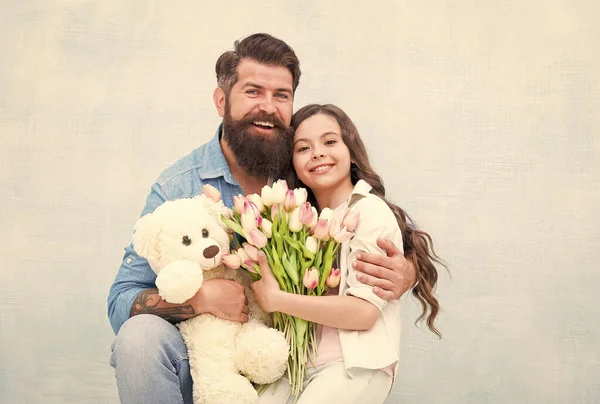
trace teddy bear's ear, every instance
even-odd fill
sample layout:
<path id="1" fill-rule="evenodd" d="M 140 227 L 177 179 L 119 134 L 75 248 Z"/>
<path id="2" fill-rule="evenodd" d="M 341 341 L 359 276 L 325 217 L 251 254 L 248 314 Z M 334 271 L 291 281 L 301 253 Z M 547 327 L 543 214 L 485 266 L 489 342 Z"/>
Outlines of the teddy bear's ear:
<path id="1" fill-rule="evenodd" d="M 142 257 L 146 258 L 149 262 L 157 262 L 160 258 L 160 251 L 158 247 L 158 241 L 161 230 L 160 222 L 153 213 L 151 213 L 139 218 L 135 225 L 133 237 L 133 243 L 135 251 Z"/>
<path id="2" fill-rule="evenodd" d="M 204 193 L 196 197 L 203 203 L 205 207 L 212 217 L 214 217 L 219 224 L 222 228 L 227 229 L 227 227 L 224 222 L 223 224 L 222 217 L 232 218 L 233 214 L 232 210 L 226 207 L 222 201 L 222 200 L 215 202 L 208 197 Z"/>

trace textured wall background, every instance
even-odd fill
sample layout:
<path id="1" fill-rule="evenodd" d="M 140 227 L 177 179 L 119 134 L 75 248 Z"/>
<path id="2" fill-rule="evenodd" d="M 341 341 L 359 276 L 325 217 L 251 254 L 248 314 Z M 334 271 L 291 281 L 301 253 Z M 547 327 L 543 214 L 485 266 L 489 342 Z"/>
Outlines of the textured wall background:
<path id="1" fill-rule="evenodd" d="M 415 301 L 407 298 L 399 380 L 389 403 L 600 403 L 599 306 L 593 296 L 598 291 L 600 251 L 600 58 L 598 50 L 600 3 L 594 0 L 330 2 L 307 1 L 217 2 L 208 6 L 196 1 L 1 1 L 0 8 L 0 307 L 0 403 L 117 403 L 118 399 L 108 357 L 113 336 L 106 317 L 106 296 L 152 180 L 170 163 L 211 138 L 219 121 L 212 104 L 215 59 L 236 40 L 256 31 L 267 31 L 289 42 L 300 57 L 304 73 L 296 100 L 296 109 L 309 102 L 333 102 L 345 109 L 358 125 L 393 200 L 402 205 L 435 238 L 439 254 L 451 264 L 452 278 L 443 273 L 438 290 L 444 307 L 440 325 L 445 337 L 440 341 L 411 324 L 419 311 Z"/>

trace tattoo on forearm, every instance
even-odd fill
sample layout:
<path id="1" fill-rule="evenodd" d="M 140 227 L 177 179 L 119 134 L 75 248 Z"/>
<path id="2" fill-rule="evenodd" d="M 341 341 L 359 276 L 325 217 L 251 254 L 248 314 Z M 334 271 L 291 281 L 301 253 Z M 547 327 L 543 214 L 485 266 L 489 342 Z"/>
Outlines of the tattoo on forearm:
<path id="1" fill-rule="evenodd" d="M 158 293 L 158 289 L 148 289 L 143 291 L 136 297 L 131 310 L 131 316 L 142 314 L 152 314 L 157 315 L 172 323 L 177 323 L 186 319 L 193 317 L 195 314 L 194 308 L 190 305 L 171 307 L 158 307 L 163 302 Z"/>

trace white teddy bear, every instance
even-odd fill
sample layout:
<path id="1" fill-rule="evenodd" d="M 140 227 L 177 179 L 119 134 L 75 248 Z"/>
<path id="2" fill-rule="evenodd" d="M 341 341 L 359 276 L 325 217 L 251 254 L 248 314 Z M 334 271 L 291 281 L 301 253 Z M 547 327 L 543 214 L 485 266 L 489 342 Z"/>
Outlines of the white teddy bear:
<path id="1" fill-rule="evenodd" d="M 289 347 L 283 333 L 269 327 L 272 323 L 270 316 L 262 311 L 249 287 L 251 280 L 244 269 L 229 269 L 221 263 L 221 257 L 230 251 L 230 238 L 221 219 L 221 214 L 227 215 L 232 213 L 220 200 L 216 202 L 204 195 L 165 202 L 153 212 L 140 218 L 136 224 L 133 239 L 134 248 L 140 256 L 145 257 L 157 275 L 156 284 L 160 295 L 167 302 L 180 304 L 194 296 L 205 280 L 216 278 L 233 279 L 244 286 L 249 308 L 249 321 L 245 324 L 221 319 L 209 314 L 202 314 L 177 324 L 187 346 L 193 384 L 194 404 L 223 403 L 257 403 L 258 395 L 251 383 L 264 384 L 274 382 L 284 374 L 289 353 Z"/>

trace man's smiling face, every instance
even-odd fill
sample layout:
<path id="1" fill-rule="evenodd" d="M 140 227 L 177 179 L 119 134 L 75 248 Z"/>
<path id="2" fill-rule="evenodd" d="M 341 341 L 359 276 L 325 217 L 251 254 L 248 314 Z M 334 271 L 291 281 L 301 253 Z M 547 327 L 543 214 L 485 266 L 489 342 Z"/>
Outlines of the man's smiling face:
<path id="1" fill-rule="evenodd" d="M 247 59 L 241 61 L 237 69 L 238 80 L 233 86 L 229 94 L 225 96 L 225 106 L 222 114 L 223 118 L 224 139 L 230 147 L 241 167 L 251 176 L 275 176 L 281 173 L 291 161 L 292 131 L 290 127 L 293 105 L 292 74 L 286 67 L 266 65 Z"/>

